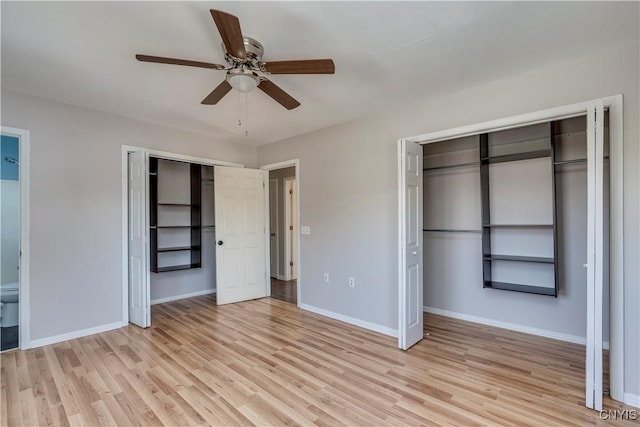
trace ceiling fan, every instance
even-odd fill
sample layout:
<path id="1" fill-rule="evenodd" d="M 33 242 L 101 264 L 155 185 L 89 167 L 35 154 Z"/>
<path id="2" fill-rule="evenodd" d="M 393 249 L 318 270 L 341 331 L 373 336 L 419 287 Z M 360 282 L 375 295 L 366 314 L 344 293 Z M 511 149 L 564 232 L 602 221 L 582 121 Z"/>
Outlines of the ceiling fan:
<path id="1" fill-rule="evenodd" d="M 223 41 L 224 56 L 228 66 L 197 61 L 170 58 L 137 54 L 136 57 L 139 61 L 199 67 L 226 71 L 226 79 L 211 92 L 201 103 L 208 105 L 217 104 L 232 88 L 241 92 L 249 92 L 257 87 L 290 111 L 301 104 L 262 74 L 334 74 L 335 67 L 332 59 L 291 60 L 285 61 L 263 62 L 262 58 L 264 50 L 262 44 L 253 38 L 242 36 L 239 20 L 236 16 L 218 10 L 210 9 L 211 14 Z"/>

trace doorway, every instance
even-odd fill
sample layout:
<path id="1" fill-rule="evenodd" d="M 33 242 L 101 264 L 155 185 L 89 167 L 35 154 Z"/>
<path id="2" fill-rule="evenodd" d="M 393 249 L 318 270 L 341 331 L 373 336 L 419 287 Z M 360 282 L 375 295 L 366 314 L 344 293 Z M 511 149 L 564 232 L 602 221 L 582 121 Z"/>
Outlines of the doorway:
<path id="1" fill-rule="evenodd" d="M 0 192 L 0 219 L 1 237 L 0 256 L 1 262 L 0 273 L 0 325 L 1 351 L 5 351 L 29 347 L 28 287 L 29 281 L 29 251 L 28 242 L 29 220 L 28 164 L 29 156 L 29 131 L 13 128 L 1 127 L 0 164 L 1 185 Z"/>
<path id="2" fill-rule="evenodd" d="M 270 272 L 270 297 L 297 305 L 300 300 L 299 271 L 299 210 L 298 176 L 297 160 L 296 160 L 261 167 L 267 175 L 266 180 L 269 183 L 266 196 L 269 228 L 269 239 L 268 252 Z"/>

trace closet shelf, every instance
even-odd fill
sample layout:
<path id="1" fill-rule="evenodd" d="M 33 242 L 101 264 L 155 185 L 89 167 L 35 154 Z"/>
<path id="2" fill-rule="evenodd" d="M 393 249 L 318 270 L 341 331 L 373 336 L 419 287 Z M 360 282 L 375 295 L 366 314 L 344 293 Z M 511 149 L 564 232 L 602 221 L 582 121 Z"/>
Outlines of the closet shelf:
<path id="1" fill-rule="evenodd" d="M 513 291 L 526 293 L 543 295 L 552 296 L 556 296 L 556 292 L 555 288 L 527 285 L 510 283 L 490 281 L 484 281 L 484 288 L 488 288 Z"/>
<path id="2" fill-rule="evenodd" d="M 522 262 L 543 263 L 554 264 L 554 258 L 546 257 L 517 256 L 511 255 L 505 255 L 492 254 L 488 255 L 484 255 L 483 258 L 484 260 L 499 261 L 515 261 Z"/>
<path id="3" fill-rule="evenodd" d="M 491 228 L 553 228 L 553 224 L 483 224 L 482 227 Z"/>
<path id="4" fill-rule="evenodd" d="M 187 251 L 200 250 L 200 246 L 181 246 L 177 247 L 171 247 L 157 248 L 157 252 L 161 253 L 162 252 L 170 252 Z"/>
<path id="5" fill-rule="evenodd" d="M 483 232 L 481 230 L 465 229 L 423 229 L 423 232 L 433 232 L 454 233 L 479 233 Z"/>
<path id="6" fill-rule="evenodd" d="M 574 164 L 579 163 L 585 163 L 587 162 L 587 158 L 580 158 L 578 159 L 560 160 L 554 162 L 554 165 Z M 609 156 L 604 156 L 603 160 L 609 160 Z"/>
<path id="7" fill-rule="evenodd" d="M 164 229 L 198 229 L 202 227 L 198 225 L 165 225 L 163 226 L 159 226 L 151 227 L 149 228 Z"/>
<path id="8" fill-rule="evenodd" d="M 505 155 L 481 157 L 481 162 L 491 164 L 496 163 L 517 161 L 524 160 L 539 158 L 551 157 L 551 151 L 547 149 L 541 150 L 517 153 Z"/>
<path id="9" fill-rule="evenodd" d="M 163 272 L 174 271 L 191 269 L 196 268 L 200 268 L 202 264 L 199 263 L 195 264 L 175 265 L 164 267 L 158 267 L 156 271 L 158 273 Z"/>
<path id="10" fill-rule="evenodd" d="M 197 204 L 183 203 L 157 203 L 158 206 L 169 206 L 188 207 L 198 207 L 201 206 Z"/>

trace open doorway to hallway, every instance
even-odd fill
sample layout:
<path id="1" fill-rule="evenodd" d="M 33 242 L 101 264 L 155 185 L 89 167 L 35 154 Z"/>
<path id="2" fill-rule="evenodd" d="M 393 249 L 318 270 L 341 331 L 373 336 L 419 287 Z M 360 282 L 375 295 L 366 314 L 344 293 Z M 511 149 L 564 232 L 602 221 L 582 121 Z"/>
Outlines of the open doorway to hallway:
<path id="1" fill-rule="evenodd" d="M 269 171 L 269 215 L 270 235 L 269 240 L 271 283 L 271 297 L 296 304 L 297 300 L 297 223 L 297 187 L 295 166 L 286 167 Z"/>

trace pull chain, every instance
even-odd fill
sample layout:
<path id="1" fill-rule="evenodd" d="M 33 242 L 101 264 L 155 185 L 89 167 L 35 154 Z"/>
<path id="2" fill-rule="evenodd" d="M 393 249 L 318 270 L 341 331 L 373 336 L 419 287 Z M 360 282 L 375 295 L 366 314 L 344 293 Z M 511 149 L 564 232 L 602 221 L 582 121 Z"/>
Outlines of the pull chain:
<path id="1" fill-rule="evenodd" d="M 245 133 L 245 137 L 247 137 L 249 136 L 248 127 L 248 93 L 245 93 L 245 102 L 244 121 Z"/>

